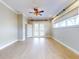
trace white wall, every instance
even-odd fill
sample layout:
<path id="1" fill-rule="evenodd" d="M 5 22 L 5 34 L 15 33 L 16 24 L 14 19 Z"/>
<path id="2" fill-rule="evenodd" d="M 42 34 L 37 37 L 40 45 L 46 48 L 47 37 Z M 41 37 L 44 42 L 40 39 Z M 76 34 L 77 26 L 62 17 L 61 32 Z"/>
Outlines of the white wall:
<path id="1" fill-rule="evenodd" d="M 75 26 L 73 27 L 69 27 L 59 28 L 53 29 L 53 35 L 55 38 L 56 39 L 67 45 L 73 49 L 79 52 L 79 26 Z"/>
<path id="2" fill-rule="evenodd" d="M 26 18 L 23 14 L 18 14 L 18 40 L 21 41 L 25 40 L 25 30 Z"/>
<path id="3" fill-rule="evenodd" d="M 0 47 L 1 47 L 13 41 L 16 41 L 17 39 L 17 17 L 16 13 L 15 13 L 9 9 L 0 2 Z"/>
<path id="4" fill-rule="evenodd" d="M 76 25 L 76 26 L 69 26 L 69 27 L 59 27 L 59 28 L 53 28 L 52 30 L 53 30 L 53 34 L 52 35 L 53 35 L 53 37 L 60 42 L 62 42 L 65 45 L 71 48 L 74 52 L 77 52 L 79 54 L 79 25 Z M 67 14 L 61 17 L 61 16 L 55 20 L 54 20 L 55 21 L 55 24 L 57 22 L 57 23 L 62 21 L 65 20 L 67 18 L 71 17 L 70 14 L 73 15 L 71 12 L 70 14 Z M 79 4 L 76 4 L 77 6 L 79 6 Z M 66 17 L 66 16 L 69 16 L 69 17 Z M 67 11 L 70 9 L 66 10 Z M 72 7 L 75 8 L 72 6 Z M 71 10 L 71 7 L 70 7 Z M 77 9 L 78 10 L 78 9 Z M 78 12 L 78 11 L 77 11 Z M 77 13 L 78 14 L 78 13 Z M 60 18 L 60 19 L 59 19 Z"/>

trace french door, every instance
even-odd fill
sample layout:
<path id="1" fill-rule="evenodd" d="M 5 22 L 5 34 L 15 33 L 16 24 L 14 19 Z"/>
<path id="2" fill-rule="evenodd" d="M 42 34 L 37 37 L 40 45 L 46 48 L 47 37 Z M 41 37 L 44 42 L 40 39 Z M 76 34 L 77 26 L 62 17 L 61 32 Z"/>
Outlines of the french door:
<path id="1" fill-rule="evenodd" d="M 46 31 L 46 25 L 43 23 L 34 23 L 30 25 L 27 25 L 27 37 L 45 37 Z"/>
<path id="2" fill-rule="evenodd" d="M 33 37 L 44 37 L 45 35 L 45 24 L 41 23 L 34 23 L 33 26 Z"/>

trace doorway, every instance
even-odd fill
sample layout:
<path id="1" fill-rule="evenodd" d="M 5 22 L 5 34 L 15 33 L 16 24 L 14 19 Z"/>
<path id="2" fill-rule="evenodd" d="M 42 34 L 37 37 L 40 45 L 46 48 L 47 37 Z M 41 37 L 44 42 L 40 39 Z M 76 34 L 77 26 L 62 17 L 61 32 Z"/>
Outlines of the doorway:
<path id="1" fill-rule="evenodd" d="M 36 38 L 41 37 L 47 37 L 48 33 L 49 27 L 47 22 L 32 22 L 31 24 L 27 24 L 27 30 L 26 28 L 27 32 L 27 37 L 38 37 Z"/>
<path id="2" fill-rule="evenodd" d="M 34 23 L 33 26 L 33 37 L 44 37 L 46 32 L 45 31 L 45 24 L 43 23 Z"/>

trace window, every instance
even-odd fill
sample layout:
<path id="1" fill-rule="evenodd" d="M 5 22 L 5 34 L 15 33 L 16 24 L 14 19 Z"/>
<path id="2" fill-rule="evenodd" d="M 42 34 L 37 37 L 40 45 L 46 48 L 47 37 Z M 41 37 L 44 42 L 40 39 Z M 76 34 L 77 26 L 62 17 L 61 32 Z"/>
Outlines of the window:
<path id="1" fill-rule="evenodd" d="M 66 25 L 66 21 L 62 21 L 61 23 L 60 21 L 60 27 L 65 27 Z"/>
<path id="2" fill-rule="evenodd" d="M 68 18 L 69 19 L 65 19 L 65 20 L 54 24 L 53 26 L 54 28 L 65 27 L 77 25 L 79 25 L 79 15 L 76 15 L 76 16 Z"/>
<path id="3" fill-rule="evenodd" d="M 58 26 L 58 23 L 57 23 L 52 26 L 55 28 L 59 27 Z"/>
<path id="4" fill-rule="evenodd" d="M 76 25 L 79 25 L 79 15 L 77 16 L 76 17 Z"/>

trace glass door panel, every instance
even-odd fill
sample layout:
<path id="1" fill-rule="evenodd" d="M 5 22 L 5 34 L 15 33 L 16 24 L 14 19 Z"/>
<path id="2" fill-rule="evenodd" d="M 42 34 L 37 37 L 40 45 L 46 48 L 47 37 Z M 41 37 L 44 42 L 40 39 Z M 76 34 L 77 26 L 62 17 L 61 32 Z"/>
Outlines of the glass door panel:
<path id="1" fill-rule="evenodd" d="M 40 29 L 39 33 L 41 38 L 42 35 L 43 36 L 45 36 L 45 24 L 41 24 L 40 22 L 40 27 L 39 27 Z"/>
<path id="2" fill-rule="evenodd" d="M 47 29 L 46 24 L 45 23 L 35 22 L 31 24 L 28 24 L 27 27 L 27 31 L 26 34 L 27 32 L 27 37 L 45 37 Z"/>
<path id="3" fill-rule="evenodd" d="M 33 24 L 33 35 L 34 37 L 38 37 L 39 35 L 39 25 L 40 24 L 37 23 Z"/>
<path id="4" fill-rule="evenodd" d="M 33 25 L 29 24 L 27 26 L 27 37 L 32 37 L 32 33 L 33 35 L 32 30 L 32 26 Z"/>

